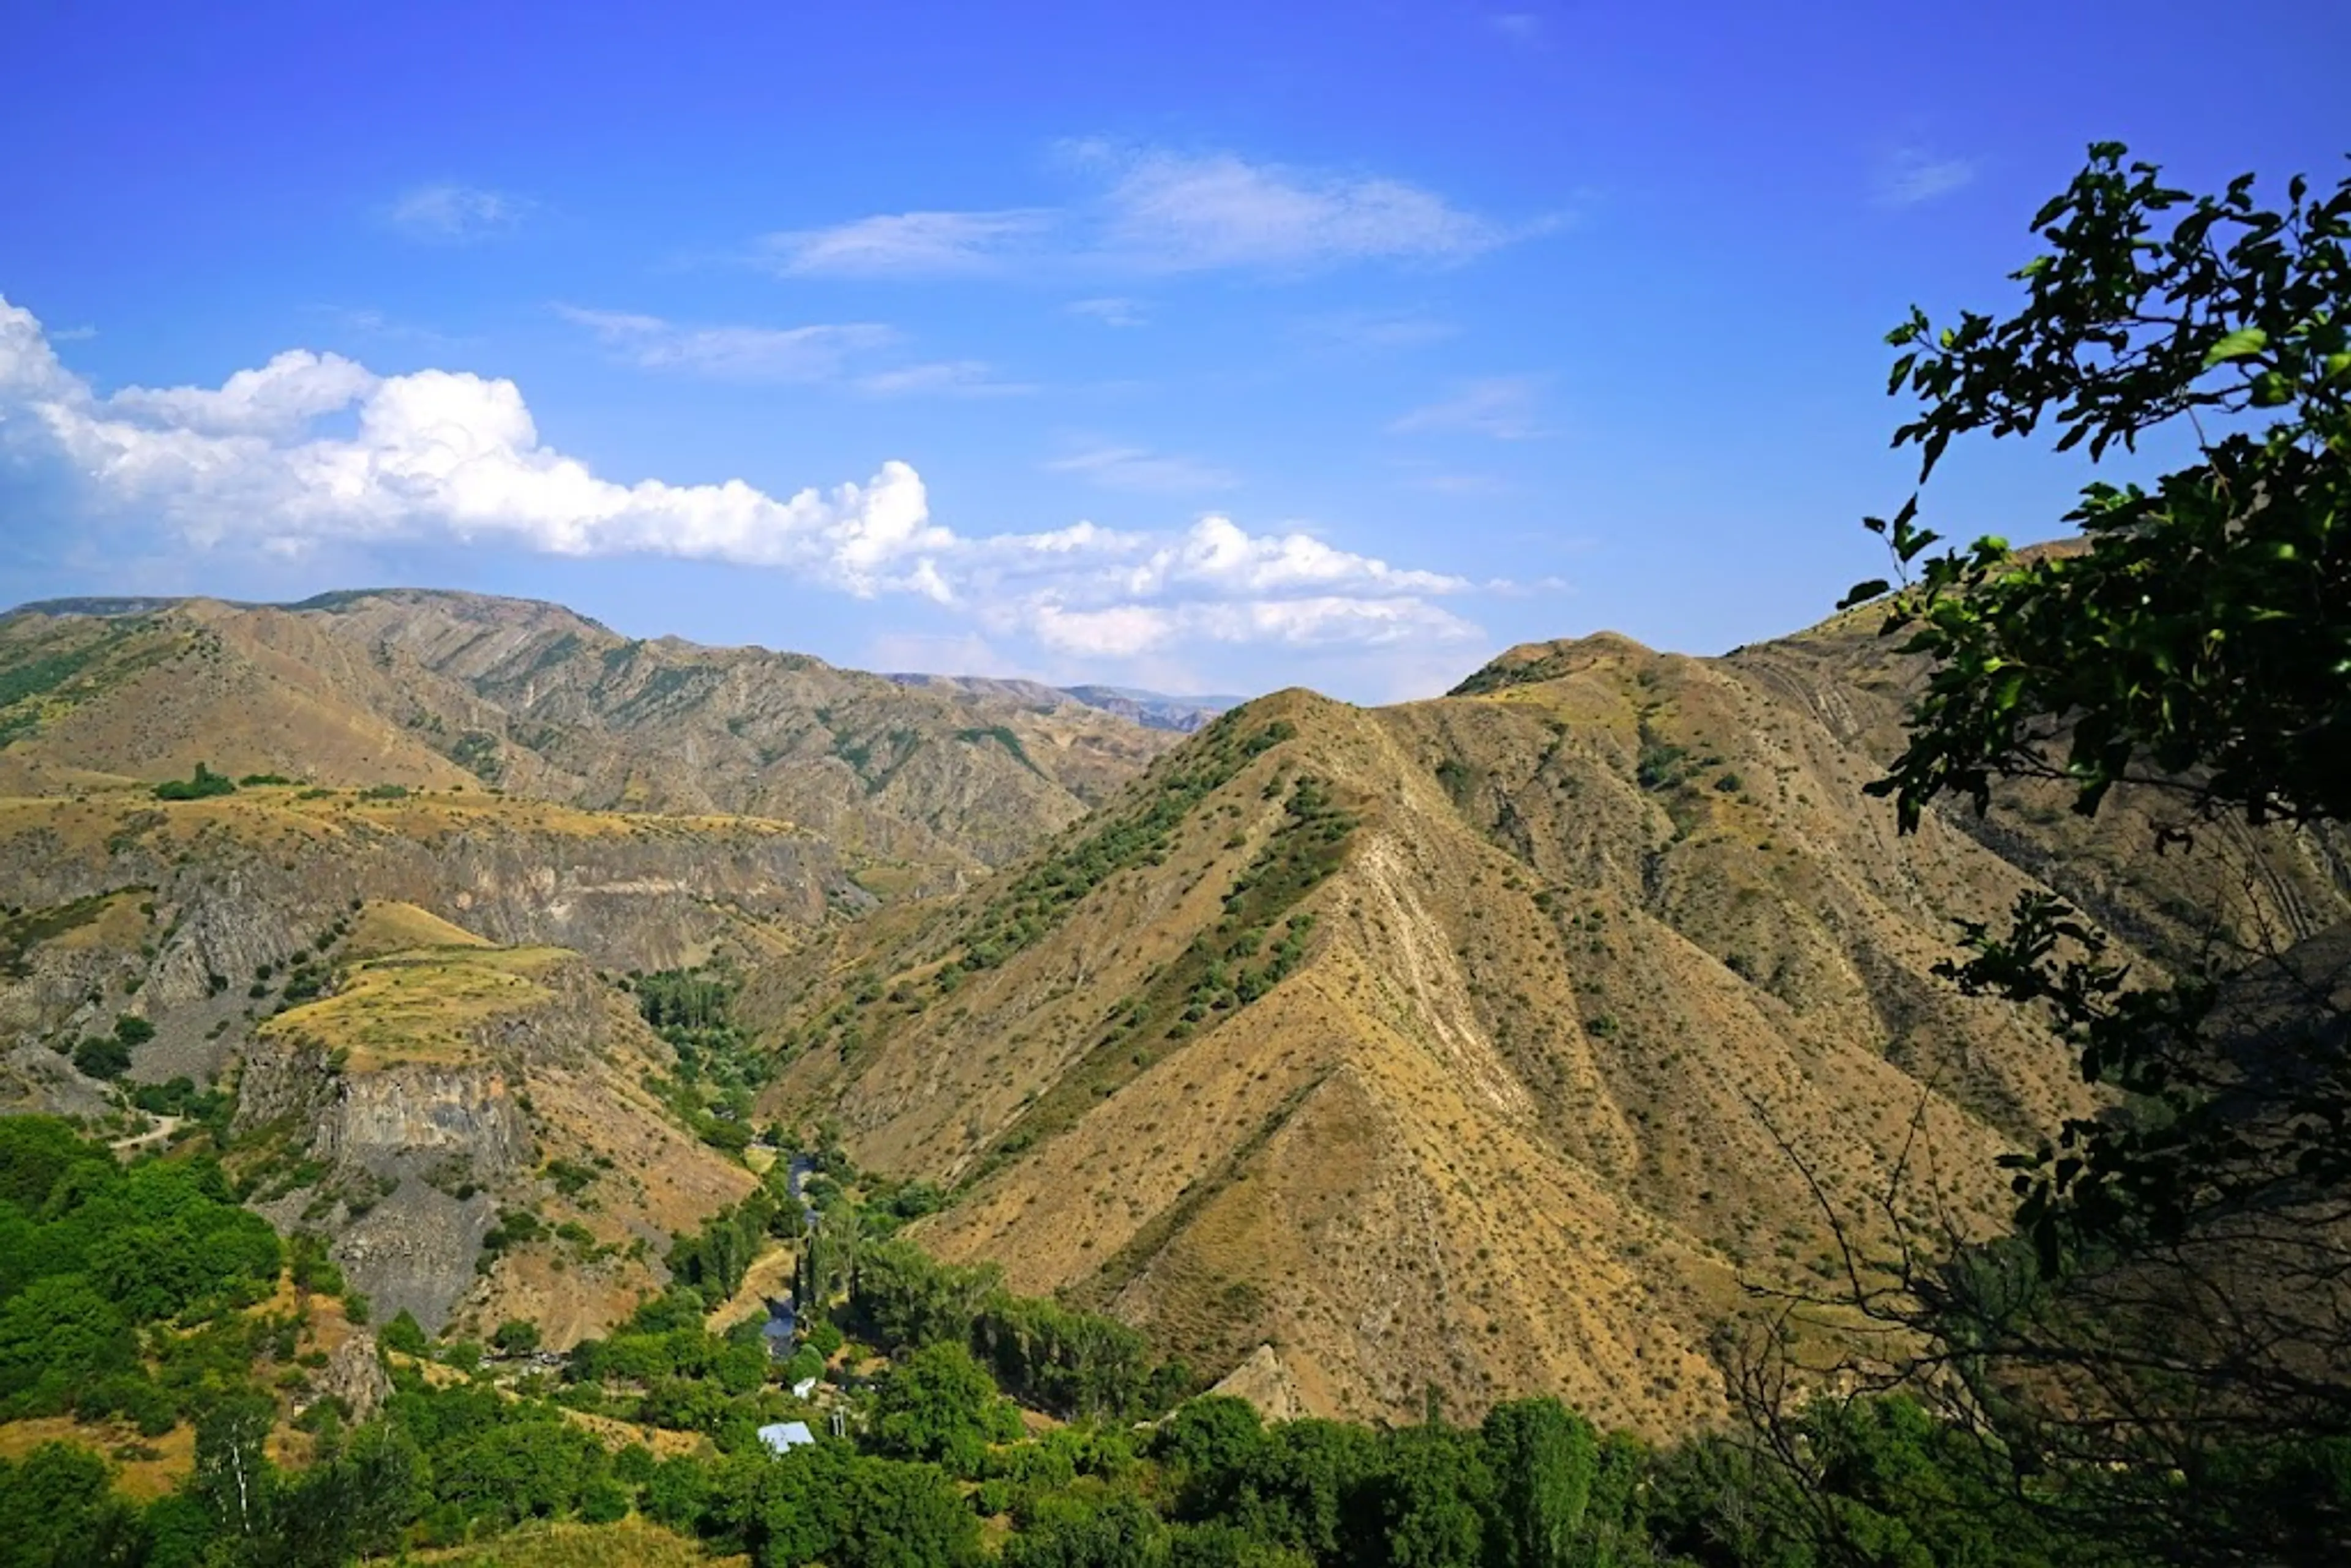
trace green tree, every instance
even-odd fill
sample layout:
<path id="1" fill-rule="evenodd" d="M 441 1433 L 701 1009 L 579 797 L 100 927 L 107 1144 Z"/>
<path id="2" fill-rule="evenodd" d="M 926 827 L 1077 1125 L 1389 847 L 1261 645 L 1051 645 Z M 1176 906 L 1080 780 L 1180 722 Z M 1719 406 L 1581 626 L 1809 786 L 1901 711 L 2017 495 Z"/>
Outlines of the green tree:
<path id="1" fill-rule="evenodd" d="M 145 1533 L 132 1511 L 110 1492 L 110 1479 L 105 1462 L 85 1449 L 53 1442 L 40 1445 L 16 1461 L 0 1458 L 0 1568 L 53 1568 L 68 1563 L 100 1568 L 138 1563 L 145 1559 Z"/>
<path id="2" fill-rule="evenodd" d="M 2292 179 L 2280 207 L 2259 204 L 2251 174 L 2202 197 L 2173 187 L 2116 144 L 2099 144 L 2082 173 L 2033 220 L 2045 250 L 2015 273 L 2024 303 L 2008 318 L 1970 313 L 1939 330 L 1918 310 L 1895 334 L 1893 384 L 1923 402 L 1895 439 L 1920 449 L 1922 484 L 1955 438 L 2058 431 L 2055 444 L 2104 459 L 2155 437 L 2192 446 L 2193 459 L 2144 482 L 2094 483 L 2065 521 L 2084 536 L 2071 547 L 2021 557 L 1997 538 L 1937 555 L 1916 497 L 1874 528 L 1888 538 L 1902 582 L 1860 584 L 1848 603 L 1890 592 L 1885 628 L 1928 664 L 1904 750 L 1872 791 L 1891 797 L 1906 831 L 1947 795 L 1983 810 L 2021 780 L 2053 781 L 2086 818 L 2127 784 L 2157 820 L 2156 848 L 2261 857 L 2253 831 L 2280 821 L 2326 840 L 2351 804 L 2351 179 L 2325 193 Z M 2341 932 L 2285 947 L 2218 938 L 2208 955 L 2180 954 L 2168 984 L 2134 973 L 2089 919 L 2058 897 L 2021 898 L 2003 930 L 1969 925 L 1967 959 L 1948 968 L 1964 990 L 2035 1008 L 2105 1100 L 2014 1165 L 2024 1249 L 1974 1249 L 1870 1301 L 1873 1310 L 1934 1336 L 1925 1386 L 1960 1394 L 1955 1414 L 1986 1427 L 2004 1464 L 2045 1475 L 2032 1495 L 2071 1511 L 2085 1540 L 2174 1561 L 2287 1560 L 2335 1551 L 2351 1530 L 2351 1477 L 2327 1458 L 2351 1441 L 2351 1348 L 2344 1340 L 2351 1254 L 2339 1218 L 2351 1167 L 2351 1031 L 2343 1005 L 2351 945 Z"/>
<path id="3" fill-rule="evenodd" d="M 89 1077 L 108 1081 L 120 1078 L 131 1066 L 131 1053 L 129 1046 L 118 1037 L 110 1036 L 89 1036 L 77 1045 L 72 1053 L 72 1061 L 77 1069 Z"/>
<path id="4" fill-rule="evenodd" d="M 1006 1568 L 1157 1568 L 1167 1560 L 1168 1531 L 1153 1511 L 1131 1494 L 1118 1493 L 1094 1507 L 1024 1530 L 1007 1542 L 1000 1560 Z"/>
<path id="5" fill-rule="evenodd" d="M 419 1357 L 425 1355 L 429 1349 L 429 1342 L 421 1325 L 407 1308 L 402 1307 L 383 1328 L 380 1341 L 387 1349 Z"/>
<path id="6" fill-rule="evenodd" d="M 501 1322 L 493 1333 L 492 1343 L 499 1354 L 506 1356 L 521 1356 L 536 1352 L 540 1343 L 540 1332 L 537 1324 L 527 1320 L 511 1319 Z"/>
<path id="7" fill-rule="evenodd" d="M 265 1448 L 276 1414 L 275 1404 L 264 1395 L 246 1391 L 219 1399 L 201 1418 L 195 1431 L 194 1469 L 187 1489 L 204 1504 L 220 1534 L 234 1541 L 258 1542 L 269 1535 L 274 1519 L 277 1477 Z"/>
<path id="8" fill-rule="evenodd" d="M 978 1521 L 935 1466 L 860 1456 L 844 1445 L 825 1440 L 775 1459 L 747 1454 L 731 1461 L 713 1479 L 703 1515 L 716 1531 L 750 1551 L 757 1568 L 791 1568 L 821 1561 L 831 1568 L 966 1568 L 980 1560 Z"/>
<path id="9" fill-rule="evenodd" d="M 55 1275 L 38 1279 L 0 1305 L 0 1408 L 26 1415 L 59 1413 L 68 1406 L 77 1389 L 108 1373 L 129 1369 L 134 1363 L 134 1348 L 123 1312 L 82 1275 Z"/>
<path id="10" fill-rule="evenodd" d="M 1349 1511 L 1359 1489 L 1377 1469 L 1380 1456 L 1373 1435 L 1362 1427 L 1320 1419 L 1290 1421 L 1275 1427 L 1244 1494 L 1242 1522 L 1260 1536 L 1328 1562 L 1338 1562 L 1348 1546 Z"/>
<path id="11" fill-rule="evenodd" d="M 1487 1460 L 1497 1480 L 1489 1524 L 1489 1556 L 1499 1568 L 1566 1568 L 1577 1560 L 1574 1553 L 1590 1500 L 1598 1458 L 1598 1440 L 1590 1425 L 1552 1398 L 1500 1403 L 1489 1411 L 1481 1427 Z"/>
<path id="12" fill-rule="evenodd" d="M 1482 1559 L 1484 1516 L 1492 1508 L 1493 1479 L 1475 1434 L 1439 1425 L 1424 1425 L 1388 1434 L 1382 1445 L 1381 1463 L 1364 1492 L 1360 1507 L 1358 1560 L 1377 1560 L 1398 1568 L 1473 1568 Z"/>
<path id="13" fill-rule="evenodd" d="M 1229 1512 L 1238 1503 L 1239 1491 L 1266 1455 L 1269 1438 L 1259 1411 L 1246 1401 L 1229 1396 L 1206 1396 L 1186 1402 L 1162 1422 L 1154 1437 L 1151 1452 L 1167 1472 L 1179 1518 L 1209 1519 Z"/>
<path id="14" fill-rule="evenodd" d="M 970 1477 L 977 1472 L 991 1443 L 1017 1438 L 1020 1430 L 1017 1413 L 997 1390 L 986 1369 L 960 1343 L 935 1343 L 921 1347 L 902 1358 L 883 1379 L 877 1392 L 872 1440 L 878 1452 L 897 1457 L 939 1462 L 954 1474 Z"/>

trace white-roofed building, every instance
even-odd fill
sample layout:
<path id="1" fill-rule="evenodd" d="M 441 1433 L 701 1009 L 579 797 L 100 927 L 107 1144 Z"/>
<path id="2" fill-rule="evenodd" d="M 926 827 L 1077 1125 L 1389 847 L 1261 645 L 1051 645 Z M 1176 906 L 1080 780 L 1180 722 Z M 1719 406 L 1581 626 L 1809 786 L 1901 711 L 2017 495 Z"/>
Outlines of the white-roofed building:
<path id="1" fill-rule="evenodd" d="M 799 1447 L 812 1446 L 817 1440 L 806 1422 L 792 1421 L 771 1424 L 759 1428 L 757 1435 L 763 1444 L 774 1454 L 781 1456 Z"/>

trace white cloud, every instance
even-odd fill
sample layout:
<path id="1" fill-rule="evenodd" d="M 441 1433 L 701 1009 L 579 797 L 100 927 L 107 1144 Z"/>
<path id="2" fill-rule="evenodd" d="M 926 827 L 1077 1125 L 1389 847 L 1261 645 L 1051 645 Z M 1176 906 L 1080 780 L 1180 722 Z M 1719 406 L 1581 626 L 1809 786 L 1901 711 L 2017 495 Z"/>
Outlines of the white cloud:
<path id="1" fill-rule="evenodd" d="M 1953 193 L 1973 182 L 1979 170 L 1974 160 L 1936 156 L 1918 147 L 1896 148 L 1884 162 L 1877 177 L 1876 194 L 1881 204 L 1908 207 Z"/>
<path id="2" fill-rule="evenodd" d="M 393 227 L 412 238 L 444 243 L 466 243 L 517 225 L 532 204 L 523 199 L 497 191 L 452 183 L 435 183 L 413 188 L 394 200 L 386 215 Z"/>
<path id="3" fill-rule="evenodd" d="M 611 350 L 643 368 L 683 370 L 723 378 L 817 382 L 839 377 L 851 355 L 891 344 L 898 335 L 886 326 L 870 323 L 825 324 L 780 329 L 732 326 L 688 327 L 648 315 L 595 310 L 559 305 L 555 309 L 564 319 L 590 329 Z"/>
<path id="4" fill-rule="evenodd" d="M 84 384 L 60 363 L 37 317 L 0 298 L 0 420 L 39 407 L 45 400 L 87 392 Z"/>
<path id="5" fill-rule="evenodd" d="M 1142 493 L 1180 493 L 1228 488 L 1238 482 L 1229 471 L 1186 457 L 1156 454 L 1136 446 L 1098 446 L 1044 463 L 1045 471 L 1076 476 L 1104 488 Z"/>
<path id="6" fill-rule="evenodd" d="M 1133 299 L 1118 297 L 1104 297 L 1073 300 L 1064 308 L 1068 313 L 1097 321 L 1103 325 L 1117 328 L 1136 327 L 1144 324 L 1146 319 L 1140 306 Z"/>
<path id="7" fill-rule="evenodd" d="M 1509 493 L 1511 487 L 1507 481 L 1490 474 L 1437 472 L 1420 475 L 1412 481 L 1416 487 L 1437 494 L 1458 497 L 1491 497 Z"/>
<path id="8" fill-rule="evenodd" d="M 900 594 L 933 602 L 997 637 L 1026 638 L 1059 652 L 1122 660 L 1191 642 L 1301 648 L 1384 647 L 1471 641 L 1478 630 L 1432 601 L 1474 590 L 1459 577 L 1393 566 L 1296 530 L 1253 535 L 1225 517 L 1205 517 L 1179 534 L 1111 530 L 1086 520 L 1047 531 L 964 538 L 933 518 L 925 483 L 909 464 L 887 461 L 869 481 L 776 496 L 738 479 L 720 484 L 616 483 L 545 441 L 514 382 L 441 368 L 381 377 L 342 357 L 292 350 L 216 387 L 134 388 L 106 397 L 60 362 L 35 317 L 0 298 L 0 461 L 63 471 L 72 481 L 71 519 L 133 526 L 182 550 L 297 555 L 317 549 L 405 541 L 480 543 L 563 556 L 669 555 L 773 568 L 852 595 Z M 667 342 L 666 331 L 621 318 L 621 340 Z"/>
<path id="9" fill-rule="evenodd" d="M 1098 610 L 1069 610 L 1047 601 L 1032 610 L 1030 622 L 1039 640 L 1054 652 L 1097 660 L 1132 660 L 1199 643 L 1281 645 L 1296 649 L 1468 643 L 1483 635 L 1477 626 L 1435 605 L 1414 600 L 1388 601 L 1332 597 L 1181 604 L 1168 607 L 1130 604 Z"/>
<path id="10" fill-rule="evenodd" d="M 105 401 L 109 411 L 161 428 L 177 427 L 214 435 L 296 434 L 321 416 L 349 406 L 371 390 L 376 379 L 361 366 L 338 355 L 289 350 L 258 369 L 236 371 L 217 390 L 182 388 L 153 390 L 134 386 L 121 390 Z"/>
<path id="11" fill-rule="evenodd" d="M 592 332 L 618 357 L 645 369 L 681 371 L 716 378 L 817 383 L 844 382 L 857 391 L 872 396 L 943 395 L 968 397 L 1014 395 L 1034 392 L 1034 387 L 1000 379 L 985 361 L 965 359 L 857 370 L 857 361 L 898 342 L 902 335 L 885 325 L 872 323 L 824 324 L 779 329 L 739 325 L 686 326 L 651 315 L 596 310 L 558 304 L 556 313 Z"/>
<path id="12" fill-rule="evenodd" d="M 1547 221 L 1513 228 L 1465 210 L 1424 187 L 1384 176 L 1297 168 L 1217 152 L 1194 154 L 1083 139 L 1061 145 L 1065 163 L 1093 182 L 1093 188 L 1068 207 L 884 213 L 831 226 L 768 234 L 755 247 L 756 261 L 785 276 L 862 277 L 1155 275 L 1229 267 L 1297 273 L 1362 261 L 1457 263 L 1552 225 Z M 1116 326 L 1139 321 L 1130 299 L 1105 298 L 1078 301 L 1069 308 Z"/>
<path id="13" fill-rule="evenodd" d="M 1054 221 L 1051 213 L 1029 209 L 983 212 L 920 212 L 874 215 L 830 227 L 773 234 L 759 241 L 759 256 L 773 269 L 785 276 L 883 277 L 939 277 L 987 272 L 1032 240 Z"/>
<path id="14" fill-rule="evenodd" d="M 1109 175 L 1100 246 L 1104 256 L 1146 270 L 1182 271 L 1238 267 L 1301 269 L 1365 259 L 1445 261 L 1466 259 L 1502 244 L 1510 236 L 1499 226 L 1454 206 L 1432 192 L 1393 179 L 1296 170 L 1220 153 L 1196 156 L 1084 141 L 1071 149 L 1081 164 Z"/>
<path id="15" fill-rule="evenodd" d="M 876 396 L 935 395 L 971 397 L 1022 395 L 1037 390 L 1029 384 L 998 380 L 988 363 L 975 359 L 917 363 L 868 373 L 855 381 L 857 390 Z"/>
<path id="16" fill-rule="evenodd" d="M 1538 376 L 1486 377 L 1460 383 L 1449 396 L 1401 415 L 1387 426 L 1391 434 L 1465 433 L 1502 440 L 1524 440 L 1541 434 L 1535 408 L 1543 382 Z"/>
<path id="17" fill-rule="evenodd" d="M 1155 596 L 1171 585 L 1211 588 L 1238 600 L 1309 590 L 1323 595 L 1342 589 L 1392 597 L 1465 591 L 1470 585 L 1464 580 L 1425 571 L 1397 570 L 1383 560 L 1337 549 L 1309 535 L 1250 536 L 1225 517 L 1213 515 L 1200 519 L 1176 545 L 1158 551 L 1127 578 L 1128 590 L 1139 597 Z"/>
<path id="18" fill-rule="evenodd" d="M 105 399 L 57 365 L 29 313 L 0 302 L 0 393 L 47 437 L 47 445 L 118 512 L 159 518 L 196 548 L 241 546 L 287 553 L 329 542 L 432 538 L 494 542 L 559 555 L 673 554 L 792 569 L 855 594 L 901 590 L 940 595 L 930 555 L 955 543 L 953 534 L 930 523 L 923 482 L 907 465 L 888 463 L 871 482 L 775 497 L 738 480 L 720 485 L 614 484 L 543 442 L 515 383 L 442 369 L 381 378 L 341 358 L 290 351 L 216 388 L 131 389 Z M 352 434 L 317 434 L 309 427 L 320 415 L 350 413 Z"/>
<path id="19" fill-rule="evenodd" d="M 1301 322 L 1298 329 L 1310 338 L 1352 349 L 1384 350 L 1423 347 L 1453 338 L 1458 329 L 1451 323 L 1433 317 L 1413 313 L 1363 310 L 1319 316 Z"/>
<path id="20" fill-rule="evenodd" d="M 360 336 L 388 342 L 400 342 L 423 350 L 447 350 L 458 347 L 464 340 L 412 322 L 397 319 L 374 308 L 351 308 L 330 305 L 304 306 L 305 312 L 324 320 L 343 334 Z M 64 335 L 51 332 L 52 341 L 66 340 Z"/>

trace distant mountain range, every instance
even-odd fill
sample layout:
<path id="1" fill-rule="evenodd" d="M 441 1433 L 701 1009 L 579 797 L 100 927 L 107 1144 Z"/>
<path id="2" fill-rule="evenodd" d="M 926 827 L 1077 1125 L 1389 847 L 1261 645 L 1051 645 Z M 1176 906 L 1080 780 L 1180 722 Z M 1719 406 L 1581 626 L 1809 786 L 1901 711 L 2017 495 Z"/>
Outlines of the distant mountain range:
<path id="1" fill-rule="evenodd" d="M 0 621 L 0 793 L 37 793 L 75 773 L 150 780 L 186 774 L 199 761 L 229 774 L 277 773 L 323 785 L 494 786 L 514 794 L 589 807 L 676 814 L 718 812 L 790 821 L 901 881 L 929 882 L 1002 862 L 1074 819 L 1173 743 L 1173 735 L 1061 693 L 1043 702 L 999 683 L 914 686 L 795 653 L 630 639 L 556 604 L 455 592 L 386 590 L 334 592 L 287 606 L 148 598 L 84 598 L 26 605 Z"/>
<path id="2" fill-rule="evenodd" d="M 1095 685 L 1058 687 L 1024 680 L 920 674 L 893 674 L 887 678 L 911 687 L 953 690 L 1050 708 L 1070 699 L 1151 728 L 1189 735 L 1249 698 L 1227 695 L 1174 695 L 1140 689 Z"/>

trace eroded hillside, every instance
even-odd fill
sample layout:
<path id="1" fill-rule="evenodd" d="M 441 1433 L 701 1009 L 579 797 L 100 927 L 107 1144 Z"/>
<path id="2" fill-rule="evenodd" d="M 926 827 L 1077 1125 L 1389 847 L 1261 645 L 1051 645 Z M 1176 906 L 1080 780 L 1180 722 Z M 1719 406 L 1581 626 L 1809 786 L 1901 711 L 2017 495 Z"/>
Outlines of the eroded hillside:
<path id="1" fill-rule="evenodd" d="M 1899 729 L 1901 680 L 1867 636 L 1837 627 L 1719 661 L 1659 655 L 1614 636 L 1515 651 L 1447 699 L 1368 712 L 1289 692 L 1230 714 L 1050 849 L 944 909 L 891 912 L 780 965 L 757 996 L 789 1062 L 769 1104 L 782 1116 L 838 1116 L 860 1160 L 960 1184 L 958 1202 L 920 1230 L 945 1255 L 1000 1260 L 1016 1286 L 1113 1308 L 1213 1373 L 1238 1364 L 1311 1409 L 1366 1416 L 1416 1413 L 1432 1384 L 1461 1412 L 1514 1393 L 1556 1391 L 1604 1421 L 1667 1432 L 1722 1414 L 1722 1362 L 1749 1283 L 1816 1283 L 1835 1269 L 1813 1182 L 1843 1210 L 1864 1215 L 1902 1162 L 1918 1220 L 1988 1228 L 2006 1207 L 1992 1156 L 2075 1101 L 2068 1064 L 2004 1008 L 1965 1002 L 1931 977 L 1958 917 L 1992 915 L 2064 856 L 2066 888 L 2157 954 L 2221 915 L 2238 930 L 2296 934 L 2342 917 L 2346 880 L 2325 844 L 2280 838 L 2157 858 L 2134 809 L 2110 810 L 2095 832 L 2038 803 L 1982 824 L 1934 818 L 1909 841 L 1862 791 Z"/>
<path id="2" fill-rule="evenodd" d="M 478 1334 L 507 1318 L 529 1319 L 556 1348 L 606 1331 L 666 1279 L 658 1263 L 671 1237 L 751 1188 L 751 1174 L 688 1134 L 646 1083 L 674 1054 L 577 955 L 551 947 L 501 948 L 440 929 L 418 912 L 371 906 L 350 936 L 331 994 L 273 1016 L 240 1061 L 233 1169 L 254 1187 L 251 1202 L 285 1231 L 311 1228 L 330 1238 L 336 1260 L 386 1316 L 407 1310 L 430 1332 L 453 1321 Z M 411 944 L 371 952 L 383 940 Z"/>
<path id="3" fill-rule="evenodd" d="M 768 817 L 810 829 L 839 848 L 883 892 L 943 885 L 1027 850 L 1116 788 L 1176 739 L 1056 693 L 908 686 L 796 654 L 627 639 L 556 605 L 452 593 L 387 591 L 329 595 L 293 607 L 235 606 L 203 601 L 89 601 L 30 607 L 0 620 L 0 794 L 50 794 L 78 785 L 184 776 L 200 761 L 231 775 L 278 774 L 331 787 L 486 788 L 597 810 Z"/>
<path id="4" fill-rule="evenodd" d="M 767 820 L 596 812 L 473 791 L 433 795 L 281 786 L 252 786 L 215 799 L 163 802 L 143 789 L 89 790 L 80 795 L 0 800 L 0 894 L 14 914 L 0 930 L 0 1103 L 91 1110 L 97 1090 L 72 1068 L 62 1050 L 121 1014 L 136 1015 L 156 1031 L 131 1069 L 141 1081 L 210 1077 L 250 1040 L 258 1023 L 287 1001 L 293 964 L 326 928 L 367 899 L 410 904 L 479 940 L 566 946 L 614 971 L 698 964 L 716 953 L 777 954 L 824 922 L 872 905 L 829 845 L 810 833 Z"/>

